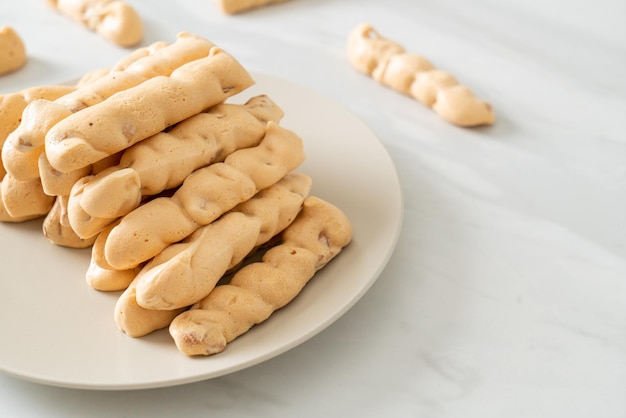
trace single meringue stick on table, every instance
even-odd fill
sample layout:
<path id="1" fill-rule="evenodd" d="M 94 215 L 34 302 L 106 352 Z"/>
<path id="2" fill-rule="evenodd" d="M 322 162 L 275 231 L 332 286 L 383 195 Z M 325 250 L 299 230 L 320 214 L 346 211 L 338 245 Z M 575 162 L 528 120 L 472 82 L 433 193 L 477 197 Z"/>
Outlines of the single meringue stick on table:
<path id="1" fill-rule="evenodd" d="M 495 118 L 491 105 L 476 98 L 469 88 L 459 84 L 455 77 L 448 73 L 434 68 L 432 64 L 422 56 L 408 52 L 399 44 L 382 36 L 369 24 L 364 23 L 355 27 L 348 36 L 347 48 L 349 61 L 355 69 L 370 76 L 376 81 L 394 90 L 412 97 L 431 108 L 440 116 L 449 122 L 462 127 L 469 127 L 494 124 Z"/>
<path id="2" fill-rule="evenodd" d="M 48 4 L 72 20 L 97 33 L 102 37 L 123 47 L 131 47 L 139 43 L 143 37 L 143 24 L 141 18 L 134 8 L 124 1 L 118 0 L 47 0 Z"/>

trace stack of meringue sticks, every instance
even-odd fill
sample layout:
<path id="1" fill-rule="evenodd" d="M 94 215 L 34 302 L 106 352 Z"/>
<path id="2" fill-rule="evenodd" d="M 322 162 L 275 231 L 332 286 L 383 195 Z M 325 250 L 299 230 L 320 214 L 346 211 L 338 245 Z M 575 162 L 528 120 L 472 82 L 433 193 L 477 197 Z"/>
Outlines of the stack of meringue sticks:
<path id="1" fill-rule="evenodd" d="M 182 32 L 173 43 L 159 42 L 137 49 L 108 69 L 86 74 L 75 86 L 42 86 L 0 96 L 0 142 L 2 146 L 0 222 L 22 222 L 43 217 L 43 233 L 53 244 L 74 248 L 91 248 L 91 261 L 85 277 L 89 286 L 100 291 L 122 291 L 113 313 L 120 331 L 137 338 L 167 327 L 180 352 L 190 356 L 209 355 L 223 351 L 227 344 L 294 299 L 309 280 L 352 240 L 351 224 L 345 214 L 334 205 L 310 194 L 312 178 L 295 171 L 305 159 L 303 140 L 294 132 L 279 125 L 284 111 L 266 95 L 254 96 L 241 105 L 225 101 L 255 84 L 251 76 L 232 56 L 203 37 Z M 262 248 L 262 260 L 244 262 Z"/>

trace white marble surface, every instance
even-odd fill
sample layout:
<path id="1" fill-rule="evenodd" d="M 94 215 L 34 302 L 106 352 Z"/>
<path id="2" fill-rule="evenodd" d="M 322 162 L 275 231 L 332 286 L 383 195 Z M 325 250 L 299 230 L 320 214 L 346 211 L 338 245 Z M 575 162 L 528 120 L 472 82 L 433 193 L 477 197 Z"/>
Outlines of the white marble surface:
<path id="1" fill-rule="evenodd" d="M 222 15 L 211 0 L 130 1 L 145 18 L 147 43 L 172 39 L 182 30 L 198 33 L 220 44 L 251 69 L 273 74 L 312 88 L 348 107 L 368 124 L 386 146 L 397 167 L 405 199 L 405 221 L 396 252 L 375 285 L 345 316 L 313 339 L 279 357 L 240 372 L 207 381 L 169 388 L 135 391 L 86 391 L 45 386 L 0 374 L 0 416 L 169 417 L 173 416 L 268 417 L 626 417 L 626 3 L 622 0 L 575 1 L 555 0 L 463 0 L 299 0 L 234 17 Z M 346 61 L 345 38 L 350 28 L 365 20 L 410 50 L 425 55 L 438 67 L 449 71 L 495 107 L 497 122 L 493 127 L 470 130 L 452 127 L 418 103 L 382 87 L 354 71 Z M 11 25 L 23 36 L 31 59 L 23 70 L 0 78 L 0 93 L 74 78 L 89 70 L 109 65 L 129 52 L 106 42 L 50 10 L 43 0 L 2 1 L 0 25 Z"/>

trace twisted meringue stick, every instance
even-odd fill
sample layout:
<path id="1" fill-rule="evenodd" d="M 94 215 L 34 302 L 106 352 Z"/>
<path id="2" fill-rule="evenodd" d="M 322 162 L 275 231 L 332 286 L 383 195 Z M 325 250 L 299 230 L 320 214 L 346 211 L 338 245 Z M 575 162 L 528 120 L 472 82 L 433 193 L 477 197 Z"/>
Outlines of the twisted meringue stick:
<path id="1" fill-rule="evenodd" d="M 0 160 L 0 178 L 4 184 L 6 179 L 5 191 L 8 208 L 4 202 L 4 195 L 0 185 L 0 221 L 7 222 L 20 222 L 39 217 L 47 213 L 51 207 L 52 199 L 45 195 L 37 182 L 28 182 L 20 184 L 11 176 L 7 176 L 3 156 Z M 75 87 L 58 85 L 32 87 L 21 91 L 0 96 L 0 146 L 3 146 L 10 133 L 17 129 L 22 118 L 22 113 L 29 103 L 39 99 L 54 100 L 73 91 Z M 23 200 L 24 195 L 29 196 L 28 200 Z M 18 196 L 11 196 L 10 193 L 18 193 Z"/>
<path id="2" fill-rule="evenodd" d="M 238 204 L 247 200 L 259 191 L 275 183 L 301 164 L 305 158 L 302 139 L 293 132 L 270 121 L 267 126 L 266 134 L 258 146 L 239 150 L 227 156 L 223 163 L 215 163 L 197 170 L 187 177 L 178 190 L 170 197 L 159 197 L 140 206 L 123 217 L 118 225 L 110 232 L 105 245 L 105 256 L 107 261 L 113 268 L 122 270 L 131 268 L 157 255 L 168 246 L 185 238 L 201 227 L 209 224 Z"/>
<path id="3" fill-rule="evenodd" d="M 42 135 L 51 125 L 47 123 L 51 119 L 46 119 L 41 111 L 41 105 L 45 103 L 55 103 L 44 99 L 36 99 L 28 104 L 24 109 L 21 122 L 18 127 L 9 134 L 2 148 L 2 159 L 7 172 L 2 182 L 2 194 L 4 204 L 8 212 L 17 217 L 42 215 L 48 212 L 54 201 L 54 197 L 45 194 L 40 178 L 38 166 L 38 158 L 44 147 L 39 147 L 33 152 L 25 153 L 18 151 L 18 147 L 28 143 L 27 137 L 21 134 L 26 130 L 37 135 Z M 16 193 L 19 189 L 23 193 L 11 197 L 11 193 Z M 60 99 L 68 95 L 63 95 Z"/>
<path id="4" fill-rule="evenodd" d="M 69 196 L 64 195 L 60 195 L 55 198 L 54 204 L 44 219 L 42 227 L 44 235 L 50 242 L 56 245 L 72 248 L 86 248 L 94 244 L 96 236 L 84 238 L 78 235 L 72 227 L 69 221 L 69 213 L 68 209 L 69 201 Z M 120 159 L 113 156 L 110 158 L 104 159 L 93 165 L 93 170 L 97 173 L 117 163 Z"/>
<path id="5" fill-rule="evenodd" d="M 251 327 L 264 321 L 276 311 L 291 302 L 301 291 L 311 278 L 344 248 L 351 241 L 352 235 L 350 222 L 343 212 L 336 207 L 316 197 L 308 197 L 304 202 L 303 208 L 297 218 L 282 234 L 282 243 L 266 252 L 261 262 L 250 264 L 235 273 L 229 284 L 216 286 L 205 298 L 174 318 L 169 327 L 169 331 L 180 351 L 189 356 L 214 354 L 223 351 L 228 343 L 248 331 Z"/>
<path id="6" fill-rule="evenodd" d="M 92 245 L 97 237 L 83 239 L 75 234 L 68 221 L 67 212 L 67 196 L 57 196 L 52 207 L 44 219 L 42 227 L 44 235 L 53 244 L 70 248 L 86 248 Z"/>
<path id="7" fill-rule="evenodd" d="M 170 246 L 144 267 L 120 298 L 116 306 L 115 318 L 119 328 L 130 336 L 137 337 L 167 326 L 174 317 L 184 309 L 206 296 L 225 273 L 239 264 L 255 248 L 265 243 L 288 226 L 296 217 L 311 187 L 311 179 L 304 174 L 290 173 L 273 185 L 261 191 L 214 222 L 198 230 L 184 242 Z M 145 307 L 148 302 L 151 308 Z"/>
<path id="8" fill-rule="evenodd" d="M 2 158 L 9 173 L 18 180 L 28 180 L 40 177 L 39 165 L 44 149 L 46 135 L 51 128 L 64 119 L 85 109 L 100 103 L 116 93 L 134 87 L 151 78 L 158 76 L 169 76 L 174 70 L 191 61 L 207 56 L 214 44 L 205 39 L 182 31 L 174 44 L 166 46 L 159 42 L 148 48 L 142 48 L 138 53 L 134 52 L 122 60 L 125 67 L 123 71 L 116 70 L 97 78 L 91 83 L 83 84 L 72 92 L 53 100 L 35 100 L 29 103 L 23 111 L 22 119 L 18 127 L 8 135 L 2 149 Z M 49 195 L 68 195 L 72 184 L 79 178 L 89 173 L 88 167 L 80 167 L 77 171 L 71 174 L 64 184 L 67 190 L 45 190 Z"/>
<path id="9" fill-rule="evenodd" d="M 360 24 L 351 31 L 348 37 L 348 59 L 357 70 L 370 76 L 376 81 L 401 93 L 409 95 L 432 109 L 444 119 L 459 126 L 466 127 L 493 124 L 496 119 L 490 105 L 476 98 L 469 88 L 461 85 L 451 74 L 435 69 L 429 61 L 419 55 L 406 52 L 401 45 L 383 37 L 373 28 L 367 24 Z"/>
<path id="10" fill-rule="evenodd" d="M 8 136 L 2 148 L 2 160 L 6 162 L 7 175 L 3 182 L 6 205 L 0 212 L 4 213 L 14 221 L 32 219 L 46 214 L 51 208 L 53 201 L 50 196 L 68 196 L 75 181 L 91 172 L 94 167 L 85 167 L 69 173 L 61 173 L 50 166 L 44 152 L 45 135 L 52 126 L 64 118 L 87 107 L 100 102 L 118 91 L 138 84 L 146 79 L 162 73 L 168 74 L 179 66 L 198 57 L 207 56 L 214 44 L 204 39 L 184 32 L 179 35 L 176 43 L 166 48 L 164 42 L 158 42 L 146 48 L 141 48 L 120 61 L 115 67 L 128 69 L 127 73 L 116 71 L 100 77 L 88 84 L 82 83 L 80 88 L 71 87 L 72 91 L 58 96 L 40 97 L 28 102 L 23 110 L 21 122 Z M 18 195 L 13 198 L 8 197 L 10 192 L 22 191 L 22 195 Z"/>
<path id="11" fill-rule="evenodd" d="M 41 183 L 38 179 L 33 180 L 17 181 L 7 173 L 2 180 L 0 187 L 0 221 L 16 223 L 38 218 L 47 214 L 54 204 L 55 198 L 44 193 L 42 188 Z"/>
<path id="12" fill-rule="evenodd" d="M 94 31 L 104 38 L 117 44 L 124 47 L 130 47 L 139 43 L 143 36 L 143 25 L 142 20 L 136 11 L 126 2 L 119 0 L 46 0 L 50 5 L 61 13 L 76 22 L 81 24 L 90 30 Z"/>
<path id="13" fill-rule="evenodd" d="M 120 92 L 93 106 L 87 108 L 62 120 L 49 130 L 45 139 L 45 149 L 47 157 L 53 167 L 62 172 L 67 172 L 88 166 L 101 159 L 125 149 L 179 122 L 223 101 L 251 86 L 254 82 L 246 70 L 229 54 L 214 46 L 207 57 L 192 61 L 173 71 L 171 75 L 154 77 L 134 87 Z"/>
<path id="14" fill-rule="evenodd" d="M 51 85 L 49 86 L 38 86 L 25 89 L 18 92 L 0 95 L 0 146 L 3 146 L 9 134 L 19 127 L 22 118 L 22 113 L 28 104 L 38 99 L 54 100 L 73 91 L 76 87 L 61 85 Z M 0 163 L 0 177 L 6 173 L 3 163 Z"/>
<path id="15" fill-rule="evenodd" d="M 181 122 L 168 131 L 159 133 L 126 149 L 119 164 L 96 175 L 86 176 L 77 181 L 71 191 L 69 205 L 69 222 L 78 235 L 85 238 L 95 235 L 107 225 L 136 208 L 144 197 L 156 195 L 164 190 L 178 187 L 194 170 L 213 163 L 222 161 L 235 150 L 258 145 L 264 136 L 268 121 L 278 122 L 284 113 L 269 97 L 262 95 L 251 98 L 243 105 L 222 103 Z"/>
<path id="16" fill-rule="evenodd" d="M 89 286 L 96 290 L 103 291 L 119 291 L 127 289 L 143 266 L 142 264 L 129 269 L 120 270 L 112 268 L 108 263 L 104 255 L 104 249 L 106 241 L 110 232 L 119 222 L 119 220 L 104 228 L 95 238 L 92 248 L 91 259 L 85 277 Z"/>
<path id="17" fill-rule="evenodd" d="M 58 187 L 58 183 L 54 183 L 54 186 L 50 186 L 52 174 L 41 178 L 17 179 L 10 173 L 6 173 L 0 186 L 0 197 L 2 201 L 0 212 L 9 214 L 13 222 L 32 219 L 48 214 L 50 217 L 44 221 L 45 233 L 50 232 L 49 238 L 53 242 L 63 246 L 63 241 L 75 235 L 75 231 L 70 231 L 71 227 L 69 223 L 61 225 L 59 221 L 69 221 L 67 214 L 68 198 L 67 193 L 51 194 L 45 187 Z M 119 155 L 112 155 L 93 164 L 90 170 L 96 173 L 115 164 L 119 161 Z M 53 169 L 44 164 L 46 158 L 40 158 L 40 172 L 44 174 Z M 76 236 L 70 239 L 78 242 L 84 238 L 86 243 L 90 237 L 81 237 Z M 62 203 L 54 199 L 63 197 Z M 57 227 L 58 231 L 53 233 L 52 229 Z M 74 246 L 71 243 L 64 246 Z M 57 216 L 62 212 L 64 216 Z M 0 214 L 0 221 L 4 216 Z M 52 207 L 57 203 L 57 208 Z M 54 209 L 53 213 L 48 212 Z"/>
<path id="18" fill-rule="evenodd" d="M 44 152 L 40 155 L 38 165 L 39 167 L 40 179 L 44 193 L 51 196 L 69 196 L 75 183 L 84 177 L 98 174 L 102 171 L 118 164 L 122 155 L 121 152 L 102 159 L 86 168 L 77 170 L 67 173 L 62 173 L 52 167 Z"/>

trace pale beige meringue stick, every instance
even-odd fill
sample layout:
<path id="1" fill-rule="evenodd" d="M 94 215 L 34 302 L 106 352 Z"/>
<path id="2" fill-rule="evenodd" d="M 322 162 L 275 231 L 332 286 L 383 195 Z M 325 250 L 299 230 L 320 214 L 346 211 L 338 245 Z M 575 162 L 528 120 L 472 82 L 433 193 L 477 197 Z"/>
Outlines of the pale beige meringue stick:
<path id="1" fill-rule="evenodd" d="M 197 169 L 210 164 L 222 161 L 235 150 L 255 146 L 263 139 L 268 121 L 279 122 L 284 112 L 266 95 L 251 97 L 244 105 L 222 103 L 187 119 L 165 132 L 161 132 L 136 144 L 124 151 L 119 164 L 96 175 L 85 176 L 75 183 L 70 195 L 69 216 L 70 223 L 78 235 L 86 238 L 97 234 L 107 225 L 136 208 L 145 197 L 155 195 L 165 190 L 180 186 L 187 176 Z"/>
<path id="2" fill-rule="evenodd" d="M 138 273 L 143 265 L 140 265 L 130 269 L 122 270 L 118 270 L 111 267 L 106 261 L 104 254 L 104 246 L 109 233 L 119 222 L 116 222 L 104 228 L 95 238 L 92 248 L 90 263 L 85 276 L 87 282 L 93 289 L 101 291 L 119 291 L 127 289 Z"/>
<path id="3" fill-rule="evenodd" d="M 191 61 L 207 56 L 214 44 L 204 38 L 182 31 L 174 44 L 164 46 L 159 42 L 151 48 L 142 48 L 138 56 L 132 53 L 122 66 L 126 66 L 123 71 L 112 71 L 101 77 L 97 77 L 91 83 L 83 84 L 72 92 L 54 100 L 35 100 L 28 104 L 23 112 L 21 123 L 7 138 L 2 148 L 2 158 L 8 171 L 17 179 L 24 180 L 40 177 L 38 165 L 40 157 L 44 150 L 46 133 L 55 125 L 64 119 L 82 110 L 100 103 L 116 93 L 134 87 L 151 78 L 158 76 L 169 76 L 174 70 Z M 89 168 L 79 167 L 84 170 L 73 176 L 78 178 L 85 174 Z"/>
<path id="4" fill-rule="evenodd" d="M 8 173 L 17 180 L 30 180 L 39 179 L 40 175 L 38 167 L 39 157 L 44 149 L 42 139 L 50 128 L 73 112 L 58 101 L 67 95 L 53 101 L 39 99 L 35 100 L 27 105 L 23 112 L 22 120 L 19 126 L 9 134 L 2 148 L 2 159 Z"/>
<path id="5" fill-rule="evenodd" d="M 140 206 L 123 217 L 120 223 L 111 231 L 105 246 L 105 256 L 109 264 L 118 270 L 131 268 L 157 255 L 169 245 L 185 238 L 201 227 L 209 224 L 238 204 L 247 200 L 259 191 L 275 183 L 300 165 L 305 158 L 302 140 L 297 134 L 270 121 L 267 126 L 266 133 L 260 144 L 254 147 L 238 150 L 227 156 L 224 162 L 212 164 L 197 170 L 187 177 L 183 183 L 171 197 L 159 197 Z"/>
<path id="6" fill-rule="evenodd" d="M 8 73 L 20 69 L 27 61 L 27 55 L 25 46 L 22 40 L 15 30 L 8 26 L 0 27 L 0 75 Z"/>
<path id="7" fill-rule="evenodd" d="M 52 196 L 69 196 L 75 183 L 86 176 L 95 175 L 106 169 L 115 166 L 120 163 L 121 153 L 114 154 L 95 163 L 87 167 L 66 173 L 61 172 L 52 167 L 47 158 L 45 153 L 42 153 L 39 158 L 39 172 L 43 190 L 45 194 Z"/>
<path id="8" fill-rule="evenodd" d="M 209 294 L 226 271 L 241 262 L 245 256 L 255 248 L 265 243 L 294 220 L 311 188 L 311 180 L 307 175 L 292 172 L 273 185 L 261 191 L 253 198 L 241 204 L 214 222 L 199 229 L 187 239 L 173 248 L 158 255 L 142 269 L 137 278 L 137 300 L 140 305 L 149 309 L 173 309 L 189 306 Z"/>
<path id="9" fill-rule="evenodd" d="M 56 119 L 45 118 L 39 111 L 39 105 L 46 103 L 56 103 L 43 99 L 36 99 L 28 104 L 25 108 L 22 115 L 22 121 L 18 127 L 10 133 L 2 149 L 2 160 L 7 171 L 2 181 L 2 199 L 5 210 L 14 217 L 19 218 L 30 217 L 30 218 L 42 216 L 48 213 L 55 201 L 54 197 L 45 193 L 41 180 L 35 153 L 27 153 L 17 152 L 15 145 L 23 138 L 20 134 L 25 128 L 31 134 L 43 136 Z M 56 114 L 65 116 L 69 113 L 64 110 Z"/>
<path id="10" fill-rule="evenodd" d="M 69 193 L 50 194 L 44 188 L 44 184 L 41 178 L 34 178 L 23 180 L 17 179 L 10 173 L 6 173 L 2 179 L 0 187 L 0 198 L 3 216 L 0 217 L 0 220 L 7 222 L 19 222 L 36 218 L 49 214 L 49 211 L 54 208 L 53 205 L 63 203 L 63 210 L 66 211 L 67 200 L 58 201 L 54 197 L 65 197 Z M 63 238 L 52 231 L 53 223 L 62 219 L 58 214 L 62 212 L 57 212 L 51 214 L 47 222 L 46 228 L 50 228 L 50 240 L 54 242 L 54 236 L 57 236 L 60 242 Z M 100 170 L 116 163 L 119 159 L 113 158 L 104 159 L 93 166 L 96 173 Z M 69 225 L 58 226 L 63 230 L 68 229 Z M 64 232 L 65 236 L 69 236 L 70 232 Z M 49 179 L 46 183 L 50 183 Z"/>
<path id="11" fill-rule="evenodd" d="M 6 171 L 4 162 L 7 157 L 3 156 L 0 159 L 0 176 L 2 185 L 0 185 L 0 222 L 22 222 L 44 216 L 52 207 L 54 199 L 44 193 L 40 182 L 36 179 L 18 180 Z M 46 99 L 53 100 L 68 94 L 74 90 L 73 86 L 52 85 L 50 86 L 36 86 L 21 91 L 0 96 L 0 145 L 4 146 L 7 138 L 19 125 L 23 117 L 23 113 L 29 104 L 40 99 Z"/>
<path id="12" fill-rule="evenodd" d="M 0 201 L 0 222 L 11 223 L 19 223 L 24 222 L 41 217 L 42 215 L 28 215 L 19 217 L 13 216 L 7 212 L 7 211 L 1 198 Z"/>
<path id="13" fill-rule="evenodd" d="M 143 37 L 143 22 L 136 10 L 126 2 L 119 0 L 46 0 L 50 5 L 61 13 L 76 22 L 97 33 L 105 39 L 124 47 L 131 47 L 139 43 Z"/>
<path id="14" fill-rule="evenodd" d="M 219 48 L 213 47 L 207 57 L 190 62 L 173 71 L 171 75 L 152 78 L 136 86 L 120 92 L 93 106 L 89 107 L 62 120 L 49 130 L 45 139 L 45 149 L 47 157 L 53 167 L 62 172 L 67 172 L 87 166 L 110 155 L 123 150 L 177 123 L 225 100 L 251 86 L 254 82 L 245 68 L 231 55 Z"/>
<path id="15" fill-rule="evenodd" d="M 112 68 L 101 68 L 89 71 L 82 76 L 76 83 L 76 87 L 79 88 L 100 78 L 107 76 L 111 73 L 118 71 L 123 71 L 136 61 L 140 59 L 154 54 L 157 50 L 170 45 L 170 43 L 163 41 L 158 41 L 145 47 L 137 48 L 127 55 L 116 62 Z"/>
<path id="16" fill-rule="evenodd" d="M 111 73 L 118 71 L 123 71 L 138 60 L 153 55 L 158 50 L 172 44 L 164 41 L 158 41 L 145 47 L 137 48 L 127 55 L 116 62 L 113 67 L 96 69 L 88 72 L 81 77 L 76 84 L 76 87 L 79 88 L 100 78 L 107 76 Z"/>
<path id="17" fill-rule="evenodd" d="M 218 4 L 222 11 L 228 14 L 235 14 L 244 12 L 252 9 L 261 7 L 273 4 L 282 3 L 289 0 L 217 0 Z"/>
<path id="18" fill-rule="evenodd" d="M 229 342 L 247 332 L 251 327 L 266 320 L 277 310 L 285 306 L 295 298 L 314 275 L 347 246 L 352 239 L 352 230 L 349 219 L 340 209 L 317 197 L 307 197 L 297 219 L 282 232 L 282 244 L 269 249 L 264 255 L 261 262 L 249 264 L 235 273 L 228 284 L 217 286 L 204 298 L 173 319 L 168 329 L 180 352 L 190 356 L 215 354 L 223 351 Z"/>
<path id="19" fill-rule="evenodd" d="M 235 267 L 249 254 L 286 228 L 296 218 L 311 187 L 311 178 L 303 174 L 291 173 L 273 185 L 261 191 L 251 199 L 241 204 L 215 222 L 200 229 L 185 242 L 171 245 L 143 268 L 116 304 L 115 318 L 120 330 L 133 337 L 139 337 L 160 328 L 167 327 L 172 319 L 189 305 L 193 304 L 210 292 L 223 275 Z M 149 310 L 138 301 L 145 303 L 147 295 L 154 304 Z"/>
<path id="20" fill-rule="evenodd" d="M 108 68 L 98 68 L 100 69 L 91 70 L 81 76 L 76 83 L 76 89 L 86 85 L 91 83 L 107 75 L 112 71 Z"/>
<path id="21" fill-rule="evenodd" d="M 96 237 L 84 239 L 77 236 L 69 224 L 67 217 L 67 196 L 58 196 L 55 201 L 52 207 L 44 219 L 42 227 L 44 235 L 50 242 L 56 245 L 72 248 L 86 248 L 91 246 L 94 242 Z"/>
<path id="22" fill-rule="evenodd" d="M 136 298 L 136 281 L 132 281 L 128 287 L 123 292 L 116 303 L 114 314 L 114 319 L 119 329 L 130 337 L 138 338 L 167 327 L 176 316 L 185 311 L 186 308 L 182 308 L 170 310 L 160 310 L 146 309 L 138 304 Z"/>
<path id="23" fill-rule="evenodd" d="M 60 189 L 64 187 L 63 183 L 69 180 L 62 175 L 58 180 L 53 173 L 47 173 L 45 167 L 41 167 L 42 173 L 41 182 L 43 191 L 46 197 L 57 196 L 54 204 L 46 216 L 43 223 L 43 231 L 45 236 L 54 244 L 67 247 L 76 248 L 86 248 L 94 244 L 97 235 L 86 237 L 79 236 L 73 228 L 69 220 L 69 213 L 68 209 L 69 201 L 69 196 L 65 193 L 51 194 L 46 191 L 46 187 L 54 189 Z M 93 173 L 97 173 L 117 164 L 120 158 L 119 154 L 102 160 L 92 166 Z"/>
<path id="24" fill-rule="evenodd" d="M 132 65 L 136 65 L 135 63 L 141 59 L 155 55 L 156 52 L 170 46 L 172 43 L 165 41 L 157 41 L 145 47 L 137 48 L 130 53 L 118 60 L 110 70 L 110 72 L 121 71 L 125 71 Z M 177 35 L 178 40 L 188 37 L 193 37 L 193 35 L 187 32 L 181 32 Z M 143 73 L 147 75 L 145 72 L 136 68 L 132 71 Z M 173 60 L 175 65 L 177 60 Z M 181 52 L 182 55 L 187 55 Z M 167 62 L 162 63 L 167 65 Z M 173 69 L 168 72 L 171 73 Z"/>
<path id="25" fill-rule="evenodd" d="M 28 104 L 38 99 L 54 100 L 73 91 L 76 87 L 61 85 L 55 85 L 45 86 L 39 86 L 31 87 L 17 92 L 0 95 L 0 147 L 3 146 L 9 134 L 15 130 L 20 124 L 23 112 Z M 0 177 L 4 176 L 6 170 L 0 157 Z"/>
<path id="26" fill-rule="evenodd" d="M 370 25 L 364 23 L 355 27 L 348 36 L 347 48 L 349 61 L 357 70 L 370 76 L 376 81 L 401 93 L 409 95 L 431 108 L 445 120 L 459 126 L 468 127 L 493 124 L 495 120 L 495 115 L 490 105 L 476 98 L 469 88 L 460 84 L 451 74 L 435 69 L 431 63 L 422 56 L 408 52 L 399 44 L 383 37 Z"/>

